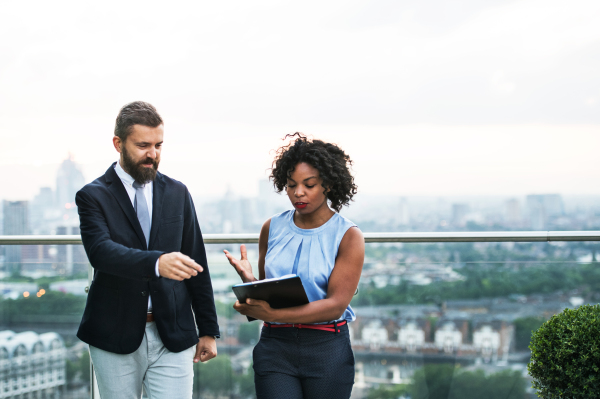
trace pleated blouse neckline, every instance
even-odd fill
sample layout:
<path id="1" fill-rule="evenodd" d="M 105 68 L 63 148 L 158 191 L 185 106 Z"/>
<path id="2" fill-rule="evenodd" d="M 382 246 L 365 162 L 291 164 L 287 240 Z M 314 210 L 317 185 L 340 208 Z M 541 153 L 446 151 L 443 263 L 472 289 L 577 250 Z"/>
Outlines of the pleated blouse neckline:
<path id="1" fill-rule="evenodd" d="M 290 229 L 296 233 L 304 235 L 313 235 L 321 232 L 327 228 L 330 225 L 334 224 L 336 219 L 340 217 L 339 213 L 334 213 L 329 220 L 322 225 L 316 228 L 308 229 L 304 229 L 297 226 L 294 222 L 294 213 L 296 212 L 291 212 L 291 216 L 288 220 L 289 225 Z"/>

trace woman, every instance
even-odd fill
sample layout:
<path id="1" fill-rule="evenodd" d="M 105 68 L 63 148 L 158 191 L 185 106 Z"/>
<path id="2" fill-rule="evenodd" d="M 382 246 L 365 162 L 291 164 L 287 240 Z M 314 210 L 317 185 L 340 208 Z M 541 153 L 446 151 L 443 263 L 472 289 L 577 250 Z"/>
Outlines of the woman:
<path id="1" fill-rule="evenodd" d="M 285 190 L 295 209 L 274 216 L 263 224 L 259 239 L 259 279 L 278 277 L 288 274 L 300 275 L 310 303 L 292 308 L 272 309 L 266 301 L 249 299 L 245 304 L 235 302 L 234 309 L 240 313 L 264 321 L 260 340 L 253 353 L 257 398 L 349 398 L 354 380 L 354 359 L 350 344 L 347 323 L 355 320 L 355 314 L 349 304 L 357 288 L 364 260 L 364 239 L 360 230 L 351 222 L 337 213 L 343 205 L 348 205 L 357 189 L 349 169 L 352 160 L 338 146 L 318 140 L 309 140 L 299 132 L 285 137 L 295 137 L 294 141 L 278 150 L 270 176 L 278 193 Z M 224 251 L 230 263 L 236 270 L 244 282 L 256 281 L 246 255 L 246 247 L 241 245 L 241 259 L 234 258 L 228 251 Z"/>

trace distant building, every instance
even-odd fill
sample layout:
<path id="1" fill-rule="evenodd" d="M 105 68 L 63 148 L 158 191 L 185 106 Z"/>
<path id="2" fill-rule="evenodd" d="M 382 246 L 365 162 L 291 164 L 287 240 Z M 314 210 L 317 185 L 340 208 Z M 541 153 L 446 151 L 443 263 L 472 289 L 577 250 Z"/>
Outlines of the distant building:
<path id="1" fill-rule="evenodd" d="M 70 225 L 79 225 L 79 220 L 75 200 L 76 192 L 84 186 L 85 180 L 79 165 L 75 163 L 70 153 L 69 157 L 60 164 L 56 174 L 56 191 L 49 187 L 41 187 L 39 192 L 32 200 L 29 207 L 31 234 L 56 234 L 56 228 L 66 223 Z"/>
<path id="2" fill-rule="evenodd" d="M 512 225 L 519 224 L 522 220 L 521 210 L 520 207 L 520 202 L 516 199 L 513 198 L 506 201 L 505 204 L 505 208 L 506 222 Z"/>
<path id="3" fill-rule="evenodd" d="M 493 305 L 501 305 L 491 300 L 469 300 L 471 304 L 465 303 L 472 312 L 452 310 L 448 311 L 442 307 L 431 305 L 389 305 L 358 307 L 354 309 L 357 315 L 355 322 L 349 325 L 352 346 L 356 357 L 356 383 L 360 386 L 372 386 L 372 384 L 389 384 L 410 383 L 414 372 L 426 363 L 445 363 L 449 361 L 466 366 L 486 364 L 501 367 L 508 365 L 509 353 L 514 350 L 514 339 L 515 329 L 511 319 L 514 315 L 507 317 L 505 307 L 494 309 Z M 527 354 L 514 352 L 513 360 L 522 359 L 526 362 L 529 358 Z M 473 306 L 478 302 L 490 311 L 482 313 L 478 306 Z M 524 304 L 518 303 L 517 308 L 523 308 Z M 537 309 L 537 305 L 530 310 Z"/>
<path id="4" fill-rule="evenodd" d="M 41 187 L 39 192 L 33 199 L 30 206 L 30 222 L 34 234 L 40 234 L 39 231 L 45 231 L 41 234 L 48 233 L 45 228 L 45 221 L 49 218 L 49 214 L 55 209 L 55 192 L 49 187 Z"/>
<path id="5" fill-rule="evenodd" d="M 506 359 L 513 343 L 514 337 L 514 325 L 511 323 L 497 319 L 498 320 L 471 321 L 474 327 L 473 336 L 473 345 L 474 349 L 481 357 L 485 362 L 496 361 L 502 358 Z"/>
<path id="6" fill-rule="evenodd" d="M 57 173 L 56 186 L 56 204 L 61 208 L 72 209 L 75 205 L 75 196 L 78 190 L 84 186 L 85 180 L 79 166 L 75 163 L 71 154 L 69 156 L 60 166 Z"/>
<path id="7" fill-rule="evenodd" d="M 416 321 L 410 321 L 400 328 L 398 335 L 398 340 L 400 347 L 406 349 L 407 352 L 415 352 L 425 345 L 425 333 L 424 329 L 419 326 Z"/>
<path id="8" fill-rule="evenodd" d="M 228 187 L 227 191 L 222 199 L 219 203 L 219 209 L 221 216 L 222 227 L 221 228 L 221 233 L 228 234 L 242 231 L 242 228 L 244 217 L 240 206 L 241 202 L 234 194 L 232 190 Z"/>
<path id="9" fill-rule="evenodd" d="M 83 245 L 62 245 L 57 247 L 56 264 L 53 273 L 61 275 L 71 275 L 79 273 L 79 274 L 87 272 L 88 260 Z M 64 225 L 56 227 L 56 235 L 80 235 L 80 230 L 79 226 L 75 220 L 71 220 L 71 225 Z"/>
<path id="10" fill-rule="evenodd" d="M 66 350 L 62 338 L 57 334 L 52 332 L 39 335 L 33 332 L 16 333 L 12 331 L 0 331 L 0 398 L 59 398 L 66 382 Z"/>
<path id="11" fill-rule="evenodd" d="M 543 230 L 547 228 L 549 218 L 564 215 L 564 204 L 560 195 L 556 194 L 545 194 L 543 195 L 528 195 L 526 199 L 529 218 L 531 228 L 535 230 Z"/>
<path id="12" fill-rule="evenodd" d="M 4 216 L 3 225 L 3 231 L 5 235 L 25 235 L 29 234 L 29 220 L 28 209 L 29 205 L 28 201 L 5 201 L 3 203 L 3 212 Z"/>
<path id="13" fill-rule="evenodd" d="M 410 216 L 408 204 L 406 198 L 401 198 L 396 213 L 396 223 L 401 226 L 406 226 L 410 224 Z"/>
<path id="14" fill-rule="evenodd" d="M 478 352 L 479 350 L 484 358 L 490 358 L 497 353 L 500 346 L 501 341 L 499 332 L 493 330 L 491 325 L 484 325 L 479 329 L 473 332 L 473 345 Z"/>
<path id="15" fill-rule="evenodd" d="M 28 201 L 4 201 L 3 202 L 3 235 L 25 235 L 30 234 L 28 207 Z M 27 252 L 28 248 L 15 245 L 10 245 L 5 247 L 5 261 L 7 271 L 11 272 L 19 271 L 23 255 L 22 251 Z"/>
<path id="16" fill-rule="evenodd" d="M 469 210 L 469 205 L 460 203 L 456 203 L 452 205 L 452 225 L 459 227 L 463 227 L 466 225 L 467 217 Z"/>
<path id="17" fill-rule="evenodd" d="M 463 336 L 462 332 L 458 329 L 454 322 L 449 321 L 444 323 L 441 327 L 436 330 L 435 335 L 435 344 L 438 349 L 442 350 L 446 353 L 452 353 L 458 349 L 463 342 Z"/>
<path id="18" fill-rule="evenodd" d="M 389 339 L 389 335 L 387 329 L 383 325 L 381 320 L 376 319 L 372 319 L 362 330 L 361 337 L 363 342 L 367 345 L 372 349 L 378 349 L 382 346 L 385 346 Z"/>

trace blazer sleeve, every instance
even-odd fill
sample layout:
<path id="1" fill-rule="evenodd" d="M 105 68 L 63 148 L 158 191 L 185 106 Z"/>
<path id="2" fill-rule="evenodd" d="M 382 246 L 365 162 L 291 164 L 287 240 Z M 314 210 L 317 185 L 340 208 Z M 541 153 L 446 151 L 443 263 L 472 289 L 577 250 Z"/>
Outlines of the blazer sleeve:
<path id="1" fill-rule="evenodd" d="M 80 228 L 82 240 L 91 265 L 97 270 L 110 274 L 131 279 L 149 281 L 157 278 L 155 271 L 156 260 L 164 253 L 160 251 L 149 251 L 131 248 L 116 242 L 112 240 L 105 216 L 97 201 L 87 191 L 83 189 L 76 193 L 76 202 L 80 219 Z"/>
<path id="2" fill-rule="evenodd" d="M 189 256 L 203 267 L 203 271 L 185 281 L 192 300 L 192 307 L 194 311 L 196 322 L 199 332 L 199 336 L 220 336 L 215 306 L 213 292 L 204 244 L 195 209 L 191 196 L 186 188 L 185 196 L 184 213 L 184 228 L 182 240 L 182 253 Z"/>

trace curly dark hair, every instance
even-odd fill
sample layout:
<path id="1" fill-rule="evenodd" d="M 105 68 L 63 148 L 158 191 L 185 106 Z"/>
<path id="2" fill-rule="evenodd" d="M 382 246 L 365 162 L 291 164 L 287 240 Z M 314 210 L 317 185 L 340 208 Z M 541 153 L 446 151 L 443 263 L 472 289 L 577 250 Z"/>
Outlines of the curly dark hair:
<path id="1" fill-rule="evenodd" d="M 284 136 L 283 140 L 296 137 L 291 143 L 278 149 L 272 165 L 270 178 L 273 182 L 275 190 L 279 193 L 283 191 L 287 185 L 287 180 L 295 169 L 296 165 L 304 162 L 318 170 L 327 199 L 331 202 L 331 206 L 335 211 L 339 212 L 343 206 L 347 206 L 357 192 L 357 187 L 354 183 L 354 178 L 350 172 L 352 162 L 349 156 L 339 147 L 335 144 L 324 142 L 320 140 L 310 139 L 300 132 Z"/>

